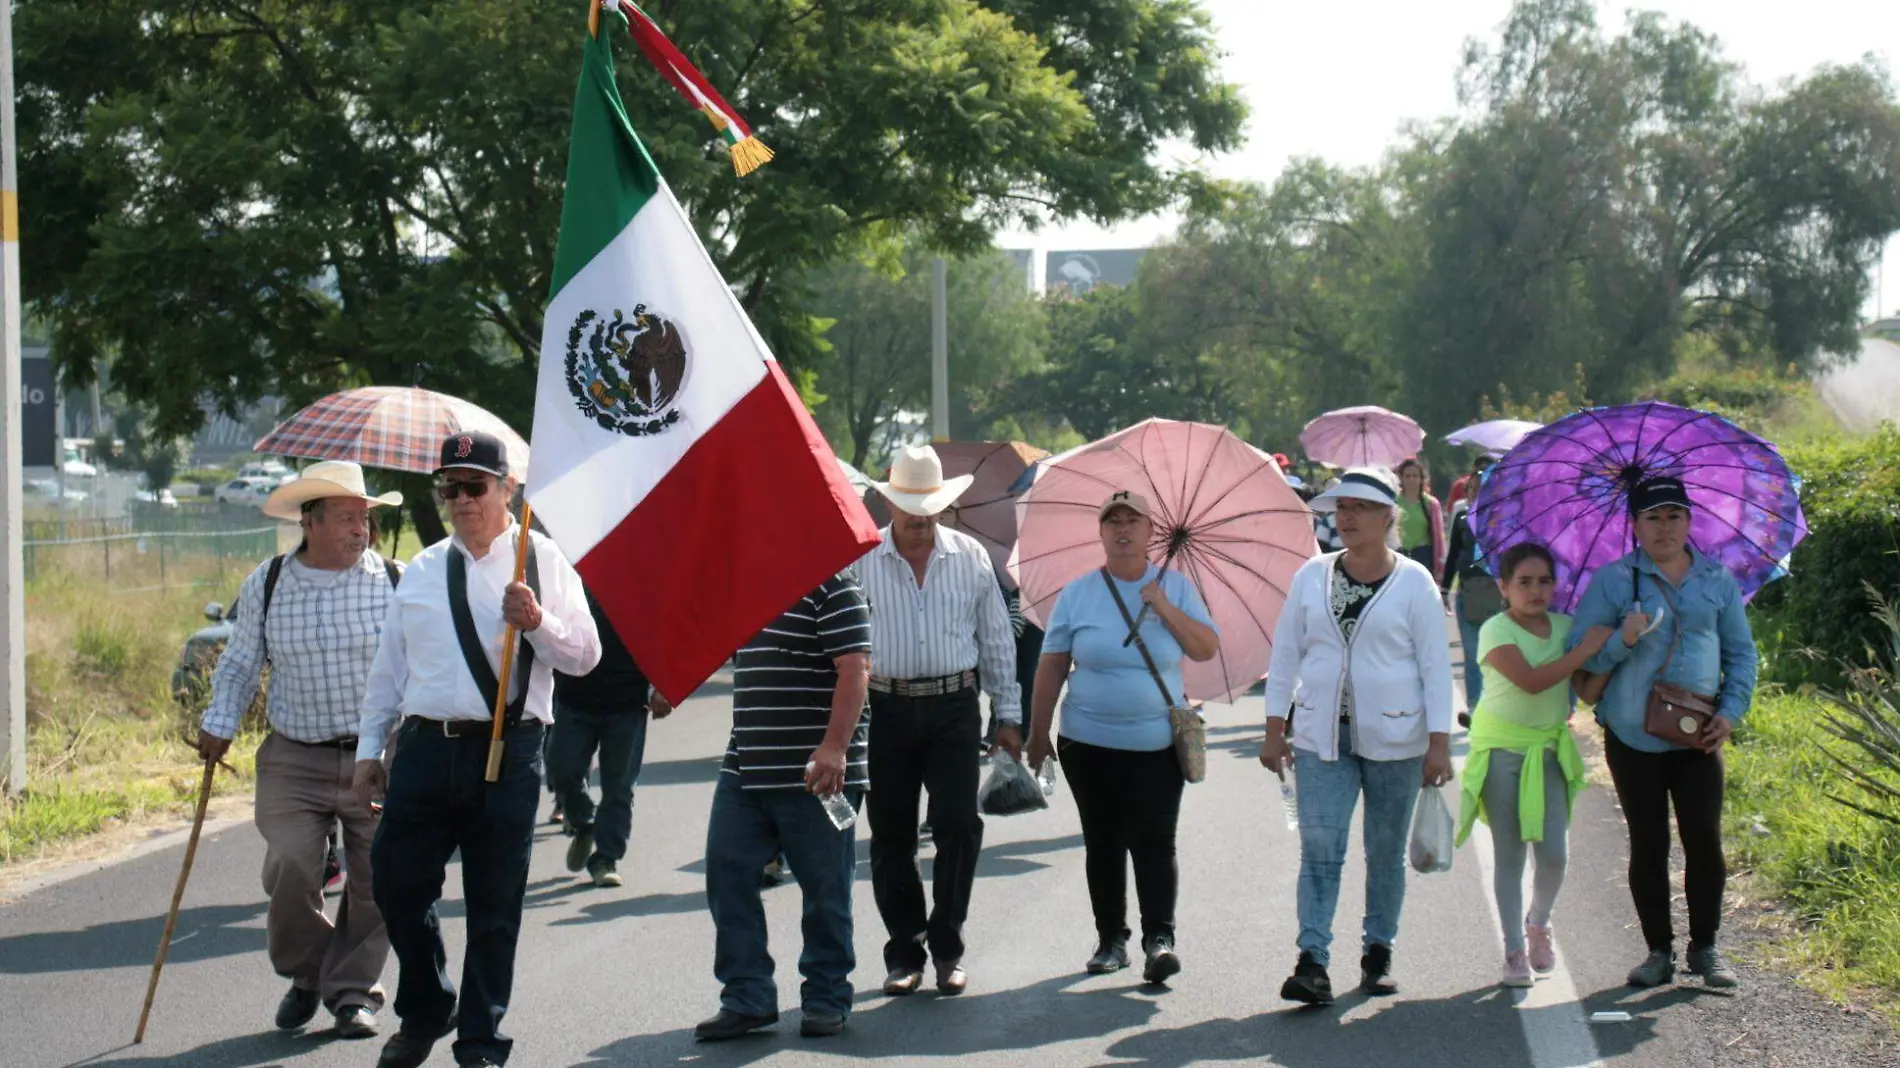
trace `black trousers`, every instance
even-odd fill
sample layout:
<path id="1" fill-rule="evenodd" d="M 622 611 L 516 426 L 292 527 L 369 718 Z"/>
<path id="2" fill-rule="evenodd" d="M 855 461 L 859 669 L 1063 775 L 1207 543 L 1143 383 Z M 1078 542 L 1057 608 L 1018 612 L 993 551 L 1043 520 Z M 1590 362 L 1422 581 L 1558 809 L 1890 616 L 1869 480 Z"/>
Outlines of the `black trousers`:
<path id="1" fill-rule="evenodd" d="M 1086 874 L 1098 938 L 1125 941 L 1129 934 L 1126 923 L 1128 866 L 1132 857 L 1144 947 L 1158 936 L 1174 936 L 1178 878 L 1176 843 L 1178 820 L 1185 782 L 1173 748 L 1147 752 L 1111 749 L 1060 737 L 1056 754 L 1076 802 L 1084 837 Z"/>
<path id="2" fill-rule="evenodd" d="M 383 814 L 372 847 L 373 889 L 400 970 L 394 1009 L 405 1031 L 433 1036 L 455 1027 L 454 1055 L 459 1062 L 484 1056 L 505 1064 L 513 1043 L 498 1030 L 509 1002 L 541 781 L 543 728 L 533 720 L 507 730 L 500 780 L 489 784 L 484 778 L 489 741 L 486 730 L 452 740 L 431 722 L 411 719 L 400 728 Z M 466 940 L 459 1006 L 456 987 L 449 977 L 437 910 L 449 858 L 459 848 L 466 913 Z"/>
<path id="3" fill-rule="evenodd" d="M 1719 930 L 1727 875 L 1721 833 L 1725 785 L 1723 756 L 1690 749 L 1653 753 L 1633 749 L 1605 731 L 1606 758 L 1629 831 L 1628 883 L 1647 945 L 1653 950 L 1674 948 L 1670 882 L 1670 810 L 1673 801 L 1676 826 L 1685 853 L 1685 885 L 1692 947 L 1713 946 Z"/>
<path id="4" fill-rule="evenodd" d="M 870 789 L 866 806 L 872 835 L 870 858 L 875 900 L 889 936 L 883 955 L 887 969 L 921 970 L 929 957 L 946 966 L 963 958 L 963 934 L 984 830 L 977 804 L 981 715 L 976 688 L 949 695 L 919 699 L 872 692 L 869 746 Z M 927 912 L 917 860 L 920 791 L 928 790 L 928 816 L 935 844 L 932 896 L 934 907 Z"/>

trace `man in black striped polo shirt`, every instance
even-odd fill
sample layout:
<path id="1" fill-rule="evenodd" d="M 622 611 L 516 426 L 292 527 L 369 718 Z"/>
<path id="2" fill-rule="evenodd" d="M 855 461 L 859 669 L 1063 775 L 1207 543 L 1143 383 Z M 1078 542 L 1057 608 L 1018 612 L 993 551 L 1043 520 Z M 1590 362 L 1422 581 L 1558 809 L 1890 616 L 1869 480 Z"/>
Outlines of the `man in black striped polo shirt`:
<path id="1" fill-rule="evenodd" d="M 849 976 L 855 965 L 851 903 L 855 863 L 855 828 L 836 828 L 821 799 L 841 793 L 855 810 L 868 786 L 866 700 L 871 642 L 870 613 L 857 581 L 847 572 L 832 578 L 793 605 L 735 654 L 733 730 L 713 803 L 706 851 L 707 895 L 716 930 L 715 975 L 722 984 L 720 1012 L 695 1028 L 702 1042 L 735 1038 L 770 1026 L 778 1020 L 777 997 L 758 873 L 782 851 L 800 886 L 805 905 L 801 1034 L 810 1037 L 841 1033 L 854 998 Z"/>

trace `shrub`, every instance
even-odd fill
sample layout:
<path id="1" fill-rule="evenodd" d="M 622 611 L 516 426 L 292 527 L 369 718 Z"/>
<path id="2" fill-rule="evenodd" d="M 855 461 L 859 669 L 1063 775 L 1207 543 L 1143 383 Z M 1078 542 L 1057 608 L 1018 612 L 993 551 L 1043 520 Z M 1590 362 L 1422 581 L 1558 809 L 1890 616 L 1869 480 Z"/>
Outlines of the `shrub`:
<path id="1" fill-rule="evenodd" d="M 1900 609 L 1875 592 L 1869 591 L 1876 603 L 1875 616 L 1886 641 L 1873 666 L 1845 666 L 1847 688 L 1842 692 L 1822 691 L 1822 729 L 1846 747 L 1826 746 L 1825 753 L 1853 789 L 1850 796 L 1830 793 L 1831 799 L 1900 828 L 1900 677 Z"/>
<path id="2" fill-rule="evenodd" d="M 1876 664 L 1875 652 L 1887 643 L 1871 593 L 1892 597 L 1900 592 L 1900 431 L 1890 424 L 1872 437 L 1796 446 L 1785 452 L 1790 466 L 1802 479 L 1801 498 L 1810 533 L 1793 554 L 1790 577 L 1767 586 L 1755 600 L 1754 626 L 1765 647 L 1764 678 L 1787 684 L 1820 683 L 1837 687 L 1843 680 L 1841 664 L 1862 667 Z"/>

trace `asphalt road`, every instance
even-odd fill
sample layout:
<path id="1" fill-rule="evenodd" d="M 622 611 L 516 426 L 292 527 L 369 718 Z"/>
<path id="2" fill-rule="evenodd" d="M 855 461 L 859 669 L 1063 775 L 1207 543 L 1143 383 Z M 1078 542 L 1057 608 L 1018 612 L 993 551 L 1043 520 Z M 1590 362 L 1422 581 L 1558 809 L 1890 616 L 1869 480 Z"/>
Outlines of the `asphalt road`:
<path id="1" fill-rule="evenodd" d="M 1484 832 L 1458 854 L 1453 872 L 1411 878 L 1396 966 L 1403 993 L 1378 1002 L 1347 995 L 1329 1010 L 1292 1010 L 1275 997 L 1294 956 L 1297 838 L 1284 827 L 1277 790 L 1256 763 L 1258 699 L 1211 710 L 1209 781 L 1189 788 L 1182 816 L 1180 946 L 1186 969 L 1167 990 L 1143 989 L 1134 973 L 1096 978 L 1081 973 L 1092 943 L 1077 819 L 1066 791 L 1047 812 L 989 822 L 968 938 L 971 991 L 959 999 L 878 997 L 881 931 L 862 857 L 856 894 L 859 1006 L 844 1037 L 814 1041 L 796 1037 L 798 893 L 792 886 L 767 892 L 785 1018 L 776 1034 L 713 1047 L 694 1045 L 690 1027 L 717 1007 L 700 860 L 711 792 L 730 707 L 717 684 L 652 729 L 624 889 L 595 891 L 563 870 L 564 838 L 544 827 L 534 856 L 515 998 L 505 1027 L 517 1040 L 513 1065 L 554 1066 L 929 1064 L 954 1059 L 959 1068 L 1125 1064 L 1156 1068 L 1225 1063 L 1315 1068 L 1416 1068 L 1763 1065 L 1893 1065 L 1900 1062 L 1885 1027 L 1827 1006 L 1785 980 L 1744 969 L 1749 989 L 1731 998 L 1684 986 L 1643 993 L 1622 987 L 1622 975 L 1643 953 L 1622 883 L 1622 824 L 1608 789 L 1590 789 L 1580 801 L 1569 884 L 1556 919 L 1563 970 L 1528 993 L 1496 988 L 1498 952 Z M 369 1068 L 381 1041 L 343 1042 L 322 1030 L 279 1034 L 269 1023 L 284 986 L 265 962 L 259 838 L 247 823 L 211 833 L 203 842 L 145 1045 L 129 1045 L 182 843 L 27 893 L 0 908 L 0 1068 L 108 1065 L 148 1068 Z M 1351 985 L 1363 888 L 1353 864 L 1341 901 L 1336 979 Z M 443 910 L 452 959 L 462 944 L 457 878 Z M 1594 1011 L 1630 1012 L 1629 1022 L 1589 1023 Z M 430 1064 L 452 1063 L 444 1044 Z"/>
<path id="2" fill-rule="evenodd" d="M 1826 371 L 1816 381 L 1818 392 L 1847 429 L 1859 432 L 1874 430 L 1882 421 L 1900 420 L 1900 344 L 1876 338 L 1863 338 L 1858 356 Z"/>

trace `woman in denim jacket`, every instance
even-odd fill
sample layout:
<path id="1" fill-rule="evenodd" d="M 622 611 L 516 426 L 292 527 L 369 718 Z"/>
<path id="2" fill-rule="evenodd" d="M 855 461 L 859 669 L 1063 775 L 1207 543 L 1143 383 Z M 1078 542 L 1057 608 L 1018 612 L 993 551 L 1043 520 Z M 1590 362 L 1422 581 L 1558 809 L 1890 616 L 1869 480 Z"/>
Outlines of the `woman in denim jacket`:
<path id="1" fill-rule="evenodd" d="M 1690 548 L 1692 506 L 1680 480 L 1655 477 L 1634 487 L 1629 497 L 1638 550 L 1596 571 L 1576 610 L 1572 646 L 1594 625 L 1613 626 L 1621 632 L 1583 667 L 1591 677 L 1579 693 L 1587 700 L 1597 696 L 1596 717 L 1605 729 L 1606 756 L 1630 835 L 1628 882 L 1650 953 L 1627 977 L 1631 986 L 1654 987 L 1673 981 L 1676 969 L 1669 880 L 1671 802 L 1685 855 L 1690 937 L 1685 968 L 1713 988 L 1735 988 L 1738 980 L 1716 950 L 1726 877 L 1721 831 L 1724 785 L 1723 744 L 1750 704 L 1756 681 L 1757 657 L 1738 584 L 1720 561 Z M 1683 748 L 1646 732 L 1645 715 L 1651 687 L 1660 680 L 1716 698 L 1717 712 L 1698 748 Z"/>

